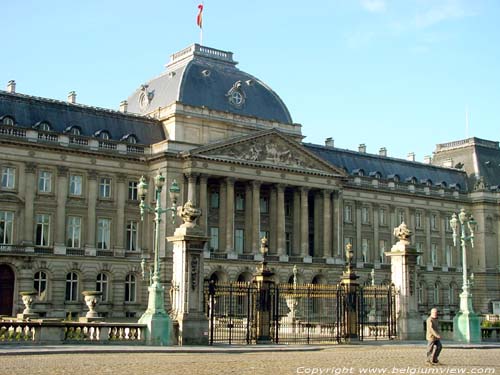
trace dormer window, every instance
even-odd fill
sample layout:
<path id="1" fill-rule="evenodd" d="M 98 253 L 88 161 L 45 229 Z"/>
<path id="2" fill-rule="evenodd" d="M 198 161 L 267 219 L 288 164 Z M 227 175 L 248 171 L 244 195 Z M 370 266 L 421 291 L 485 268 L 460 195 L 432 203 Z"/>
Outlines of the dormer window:
<path id="1" fill-rule="evenodd" d="M 391 180 L 396 183 L 400 182 L 400 176 L 396 174 L 390 174 L 389 176 L 388 174 L 388 179 Z"/>
<path id="2" fill-rule="evenodd" d="M 2 125 L 13 126 L 15 123 L 14 119 L 12 117 L 8 116 L 3 116 L 1 119 L 1 123 Z"/>
<path id="3" fill-rule="evenodd" d="M 242 83 L 241 81 L 237 81 L 227 93 L 226 96 L 228 99 L 229 103 L 233 106 L 237 108 L 241 108 L 244 105 L 245 101 L 245 94 L 243 90 L 242 89 Z"/>
<path id="4" fill-rule="evenodd" d="M 138 143 L 138 141 L 137 136 L 136 136 L 133 134 L 127 134 L 121 138 L 121 141 L 124 141 L 130 144 L 134 144 Z"/>
<path id="5" fill-rule="evenodd" d="M 373 171 L 369 173 L 369 176 L 375 179 L 380 180 L 382 176 L 383 175 L 379 172 L 377 171 Z"/>
<path id="6" fill-rule="evenodd" d="M 51 124 L 46 121 L 42 121 L 40 122 L 36 123 L 34 127 L 39 130 L 42 131 L 51 131 Z"/>
<path id="7" fill-rule="evenodd" d="M 81 131 L 80 127 L 73 125 L 71 125 L 66 128 L 64 132 L 69 134 L 72 135 L 78 136 L 81 135 Z"/>
<path id="8" fill-rule="evenodd" d="M 364 176 L 365 174 L 364 170 L 362 169 L 354 169 L 352 172 L 353 175 L 360 176 Z"/>
<path id="9" fill-rule="evenodd" d="M 108 131 L 101 129 L 94 133 L 94 136 L 99 138 L 103 140 L 108 140 L 110 139 L 110 135 Z"/>
<path id="10" fill-rule="evenodd" d="M 410 184 L 415 184 L 413 185 L 417 184 L 417 178 L 413 176 L 412 177 L 408 177 L 406 180 L 406 182 Z"/>

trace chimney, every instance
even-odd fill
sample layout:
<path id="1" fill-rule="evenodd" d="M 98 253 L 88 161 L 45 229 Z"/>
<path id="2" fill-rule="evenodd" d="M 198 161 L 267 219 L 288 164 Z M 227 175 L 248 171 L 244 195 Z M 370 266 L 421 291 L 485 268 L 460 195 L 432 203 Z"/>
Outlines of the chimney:
<path id="1" fill-rule="evenodd" d="M 383 156 L 386 157 L 387 155 L 387 148 L 383 147 L 379 149 L 379 156 Z"/>
<path id="2" fill-rule="evenodd" d="M 408 152 L 407 159 L 409 161 L 410 161 L 414 162 L 415 160 L 415 154 L 414 152 L 410 152 L 409 154 Z"/>
<path id="3" fill-rule="evenodd" d="M 364 144 L 360 144 L 358 148 L 359 153 L 366 153 L 366 145 Z"/>
<path id="4" fill-rule="evenodd" d="M 68 94 L 68 95 L 67 99 L 69 103 L 74 104 L 76 103 L 76 92 L 74 91 L 70 91 Z"/>
<path id="5" fill-rule="evenodd" d="M 424 163 L 427 164 L 431 164 L 432 160 L 432 157 L 430 155 L 426 155 L 425 157 L 424 155 Z"/>
<path id="6" fill-rule="evenodd" d="M 329 148 L 334 148 L 334 141 L 332 137 L 330 137 L 325 139 L 325 146 Z"/>
<path id="7" fill-rule="evenodd" d="M 123 113 L 127 113 L 128 108 L 128 104 L 127 100 L 124 100 L 120 102 L 120 104 L 119 111 Z"/>
<path id="8" fill-rule="evenodd" d="M 15 93 L 16 91 L 16 84 L 15 80 L 9 80 L 7 84 L 7 92 L 10 93 Z"/>

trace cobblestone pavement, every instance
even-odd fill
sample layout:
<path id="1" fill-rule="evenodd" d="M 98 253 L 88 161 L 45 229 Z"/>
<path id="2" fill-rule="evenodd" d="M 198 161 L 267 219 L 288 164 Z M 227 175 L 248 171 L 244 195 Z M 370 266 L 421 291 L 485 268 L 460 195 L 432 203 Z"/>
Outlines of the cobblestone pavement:
<path id="1" fill-rule="evenodd" d="M 12 355 L 8 354 L 0 356 L 0 374 L 49 374 L 53 375 L 64 374 L 92 375 L 107 374 L 197 374 L 268 374 L 272 375 L 285 374 L 406 374 L 410 375 L 425 374 L 500 374 L 500 348 L 492 349 L 460 349 L 444 348 L 440 358 L 442 365 L 429 367 L 425 363 L 425 345 L 391 345 L 369 346 L 356 345 L 328 347 L 315 351 L 299 351 L 251 352 L 237 353 L 215 351 L 210 353 L 104 353 L 93 354 L 81 353 L 26 355 Z"/>

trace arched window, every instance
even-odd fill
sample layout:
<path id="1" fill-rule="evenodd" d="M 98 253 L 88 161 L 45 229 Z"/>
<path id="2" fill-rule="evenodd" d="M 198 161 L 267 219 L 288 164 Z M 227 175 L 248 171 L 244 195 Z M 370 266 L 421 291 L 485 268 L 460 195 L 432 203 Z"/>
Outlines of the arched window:
<path id="1" fill-rule="evenodd" d="M 78 276 L 75 272 L 71 272 L 67 274 L 66 279 L 65 301 L 77 301 L 78 299 Z"/>
<path id="2" fill-rule="evenodd" d="M 111 138 L 110 134 L 107 130 L 101 129 L 94 133 L 94 136 L 99 138 L 103 140 L 109 140 Z"/>
<path id="3" fill-rule="evenodd" d="M 3 116 L 1 119 L 1 123 L 2 125 L 13 126 L 15 123 L 15 121 L 13 117 L 9 116 Z"/>
<path id="4" fill-rule="evenodd" d="M 434 304 L 439 305 L 441 304 L 441 297 L 440 284 L 436 282 L 434 285 L 433 295 L 434 303 Z"/>
<path id="5" fill-rule="evenodd" d="M 71 135 L 75 135 L 77 136 L 81 134 L 81 132 L 80 128 L 76 126 L 72 126 L 69 132 Z"/>
<path id="6" fill-rule="evenodd" d="M 455 286 L 451 283 L 450 282 L 448 289 L 448 299 L 449 305 L 454 305 L 455 303 Z"/>
<path id="7" fill-rule="evenodd" d="M 34 274 L 34 290 L 37 292 L 39 300 L 43 301 L 46 300 L 47 296 L 47 275 L 44 271 L 39 271 Z"/>
<path id="8" fill-rule="evenodd" d="M 46 121 L 40 121 L 42 122 L 38 122 L 35 126 L 38 130 L 43 131 L 51 131 L 51 124 Z"/>
<path id="9" fill-rule="evenodd" d="M 136 300 L 136 279 L 135 275 L 131 274 L 126 275 L 125 284 L 125 302 L 135 302 Z"/>
<path id="10" fill-rule="evenodd" d="M 418 304 L 425 304 L 425 286 L 422 282 L 418 284 L 417 292 Z"/>
<path id="11" fill-rule="evenodd" d="M 101 292 L 102 292 L 101 299 L 102 302 L 107 302 L 108 300 L 108 276 L 104 273 L 100 273 L 97 275 L 96 282 L 96 291 Z"/>

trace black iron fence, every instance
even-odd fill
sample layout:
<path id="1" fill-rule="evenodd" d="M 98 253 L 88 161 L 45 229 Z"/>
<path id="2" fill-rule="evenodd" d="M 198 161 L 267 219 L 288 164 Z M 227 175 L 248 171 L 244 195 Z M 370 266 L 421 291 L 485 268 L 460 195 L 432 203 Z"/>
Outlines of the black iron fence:
<path id="1" fill-rule="evenodd" d="M 309 284 L 279 284 L 273 285 L 263 293 L 256 283 L 230 282 L 231 283 L 214 282 L 205 284 L 206 313 L 209 320 L 209 343 L 242 344 L 253 344 L 259 341 L 259 324 L 264 321 L 269 325 L 268 329 L 270 342 L 286 344 L 316 344 L 339 343 L 348 339 L 393 339 L 396 335 L 395 304 L 395 292 L 393 286 L 377 286 L 359 287 L 354 291 L 341 284 L 335 285 Z M 266 314 L 266 320 L 258 319 L 259 314 Z"/>

